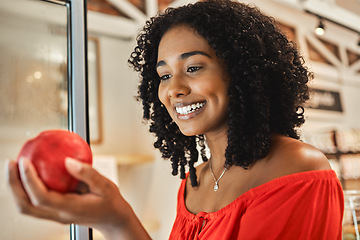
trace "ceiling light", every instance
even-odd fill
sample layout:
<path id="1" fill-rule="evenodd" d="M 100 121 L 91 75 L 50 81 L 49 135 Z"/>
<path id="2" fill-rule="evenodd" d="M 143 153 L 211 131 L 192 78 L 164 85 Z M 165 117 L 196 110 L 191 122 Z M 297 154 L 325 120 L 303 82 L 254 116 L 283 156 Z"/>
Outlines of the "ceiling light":
<path id="1" fill-rule="evenodd" d="M 321 36 L 325 34 L 325 27 L 324 25 L 321 17 L 319 17 L 319 23 L 316 29 L 315 28 L 315 32 L 316 34 Z"/>

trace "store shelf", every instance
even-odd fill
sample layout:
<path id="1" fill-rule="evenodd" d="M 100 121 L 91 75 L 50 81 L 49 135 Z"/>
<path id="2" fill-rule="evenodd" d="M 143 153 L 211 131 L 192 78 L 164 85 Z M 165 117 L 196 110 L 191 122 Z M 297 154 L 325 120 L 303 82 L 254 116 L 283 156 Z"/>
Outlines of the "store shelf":
<path id="1" fill-rule="evenodd" d="M 342 185 L 344 190 L 355 189 L 360 189 L 360 129 L 349 129 L 347 130 L 334 130 L 317 133 L 312 133 L 307 142 L 321 150 L 327 157 L 331 162 L 332 166 L 337 173 Z"/>

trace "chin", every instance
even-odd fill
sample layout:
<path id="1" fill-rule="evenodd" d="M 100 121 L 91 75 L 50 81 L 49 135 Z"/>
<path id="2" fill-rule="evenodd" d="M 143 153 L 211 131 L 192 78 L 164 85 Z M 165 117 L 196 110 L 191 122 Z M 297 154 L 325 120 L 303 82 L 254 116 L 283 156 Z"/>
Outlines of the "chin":
<path id="1" fill-rule="evenodd" d="M 202 134 L 201 132 L 193 130 L 187 129 L 182 129 L 180 128 L 181 133 L 186 136 L 191 137 L 189 136 L 194 136 Z"/>

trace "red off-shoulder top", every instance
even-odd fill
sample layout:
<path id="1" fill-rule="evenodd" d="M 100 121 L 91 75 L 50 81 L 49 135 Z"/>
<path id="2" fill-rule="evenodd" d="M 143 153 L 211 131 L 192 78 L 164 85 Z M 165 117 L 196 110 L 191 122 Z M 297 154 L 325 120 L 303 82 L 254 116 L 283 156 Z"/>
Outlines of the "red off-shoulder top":
<path id="1" fill-rule="evenodd" d="M 218 211 L 209 213 L 203 212 L 192 214 L 186 209 L 184 198 L 186 179 L 182 180 L 178 195 L 177 215 L 169 239 L 174 240 L 203 240 L 258 240 L 262 239 L 271 240 L 301 240 L 341 240 L 342 230 L 342 221 L 344 206 L 343 190 L 337 177 L 333 170 L 317 170 L 305 172 L 297 173 L 281 177 L 249 190 L 228 205 Z"/>

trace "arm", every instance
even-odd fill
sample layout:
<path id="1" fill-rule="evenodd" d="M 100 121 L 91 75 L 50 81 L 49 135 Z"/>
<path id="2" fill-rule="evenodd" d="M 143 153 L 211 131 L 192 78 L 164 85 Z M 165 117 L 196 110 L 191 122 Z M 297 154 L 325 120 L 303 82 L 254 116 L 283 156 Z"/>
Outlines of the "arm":
<path id="1" fill-rule="evenodd" d="M 8 164 L 8 183 L 20 212 L 27 215 L 50 220 L 65 224 L 73 223 L 92 227 L 97 229 L 108 239 L 151 239 L 130 206 L 121 195 L 116 185 L 89 166 L 74 160 L 68 159 L 66 162 L 66 167 L 69 173 L 81 181 L 85 182 L 89 186 L 90 192 L 82 195 L 76 194 L 61 194 L 57 192 L 48 190 L 41 180 L 38 176 L 32 164 L 27 160 L 24 159 L 19 161 L 19 169 L 14 161 Z"/>

